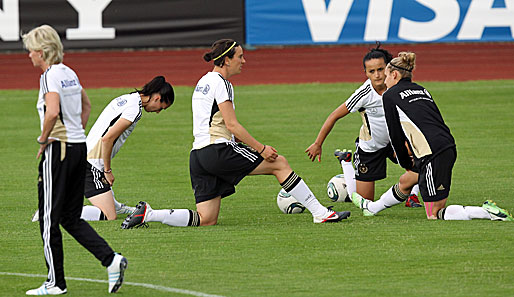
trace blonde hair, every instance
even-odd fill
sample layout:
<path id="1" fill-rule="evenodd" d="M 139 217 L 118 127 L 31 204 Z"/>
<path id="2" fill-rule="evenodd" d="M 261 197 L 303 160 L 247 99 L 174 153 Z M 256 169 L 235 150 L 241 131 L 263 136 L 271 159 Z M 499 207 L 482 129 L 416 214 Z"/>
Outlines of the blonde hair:
<path id="1" fill-rule="evenodd" d="M 412 76 L 412 71 L 415 67 L 416 54 L 412 52 L 400 52 L 397 57 L 391 60 L 387 67 L 390 71 L 397 70 L 400 74 L 402 78 L 411 78 Z"/>
<path id="2" fill-rule="evenodd" d="M 33 29 L 27 33 L 22 35 L 23 42 L 25 49 L 35 51 L 42 50 L 42 57 L 45 62 L 50 65 L 61 63 L 63 59 L 63 46 L 59 36 L 55 29 L 48 25 L 43 25 Z"/>

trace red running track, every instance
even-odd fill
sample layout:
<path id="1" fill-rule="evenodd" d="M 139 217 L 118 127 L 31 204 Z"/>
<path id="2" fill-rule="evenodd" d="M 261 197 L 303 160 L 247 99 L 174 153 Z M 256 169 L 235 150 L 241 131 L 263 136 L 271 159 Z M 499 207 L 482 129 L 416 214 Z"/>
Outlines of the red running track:
<path id="1" fill-rule="evenodd" d="M 156 75 L 163 75 L 174 85 L 194 86 L 199 78 L 206 72 L 212 70 L 212 64 L 203 61 L 202 56 L 208 49 L 185 49 L 181 50 L 76 52 L 65 53 L 64 62 L 78 73 L 82 85 L 86 88 L 113 87 L 140 87 Z M 241 74 L 229 79 L 236 85 L 302 83 L 317 82 L 325 83 L 336 82 L 360 82 L 365 79 L 362 63 L 362 58 L 371 45 L 353 46 L 305 47 L 263 48 L 252 50 L 245 50 L 246 63 Z M 401 51 L 414 51 L 417 55 L 417 67 L 414 73 L 416 81 L 454 81 L 508 79 L 514 79 L 514 43 L 460 43 L 458 44 L 428 44 L 388 45 L 384 47 L 395 55 Z M 17 54 L 0 54 L 0 89 L 38 89 L 40 70 L 33 67 L 27 53 Z"/>

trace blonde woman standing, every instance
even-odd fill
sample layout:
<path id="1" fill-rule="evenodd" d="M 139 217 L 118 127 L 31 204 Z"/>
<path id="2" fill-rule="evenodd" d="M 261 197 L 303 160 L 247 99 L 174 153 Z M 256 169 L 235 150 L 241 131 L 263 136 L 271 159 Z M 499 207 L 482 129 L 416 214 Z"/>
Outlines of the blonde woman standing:
<path id="1" fill-rule="evenodd" d="M 51 26 L 43 25 L 32 30 L 22 36 L 24 45 L 34 66 L 42 69 L 37 107 L 41 124 L 41 133 L 37 140 L 39 147 L 37 158 L 41 157 L 39 168 L 38 199 L 40 228 L 48 272 L 47 280 L 38 288 L 26 291 L 26 295 L 59 295 L 68 292 L 64 275 L 62 239 L 60 225 L 99 260 L 107 269 L 109 277 L 109 292 L 114 293 L 120 288 L 127 263 L 126 258 L 114 252 L 104 239 L 86 222 L 80 218 L 83 202 L 86 161 L 86 138 L 84 131 L 90 113 L 91 105 L 88 97 L 74 71 L 63 63 L 63 46 L 57 33 Z"/>

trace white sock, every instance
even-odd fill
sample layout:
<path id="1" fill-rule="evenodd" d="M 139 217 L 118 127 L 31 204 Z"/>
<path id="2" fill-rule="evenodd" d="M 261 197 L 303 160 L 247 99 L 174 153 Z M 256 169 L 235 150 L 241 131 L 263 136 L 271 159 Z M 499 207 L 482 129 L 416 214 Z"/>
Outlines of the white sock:
<path id="1" fill-rule="evenodd" d="M 289 176 L 281 185 L 283 189 L 294 197 L 310 211 L 314 217 L 324 217 L 328 214 L 328 209 L 319 203 L 319 202 L 312 192 L 306 184 L 296 173 L 292 172 Z"/>
<path id="2" fill-rule="evenodd" d="M 171 209 L 153 210 L 153 209 L 148 212 L 145 222 L 160 222 L 167 225 L 179 227 L 194 226 L 198 226 L 200 222 L 198 212 L 186 209 Z"/>
<path id="3" fill-rule="evenodd" d="M 413 195 L 411 194 L 418 196 L 419 192 L 419 185 L 417 184 L 415 185 L 414 185 L 412 189 L 410 194 Z"/>
<path id="4" fill-rule="evenodd" d="M 105 216 L 99 208 L 95 206 L 89 205 L 85 205 L 82 210 L 81 219 L 88 221 L 93 221 L 106 220 Z"/>
<path id="5" fill-rule="evenodd" d="M 474 206 L 450 205 L 445 208 L 441 209 L 438 214 L 438 218 L 441 218 L 445 220 L 461 220 L 482 219 L 491 219 L 490 214 L 486 210 L 481 207 Z"/>
<path id="6" fill-rule="evenodd" d="M 471 219 L 491 219 L 491 216 L 488 211 L 481 207 L 477 206 L 464 206 L 464 209 L 468 215 Z"/>
<path id="7" fill-rule="evenodd" d="M 375 214 L 385 209 L 401 203 L 406 200 L 404 200 L 403 199 L 395 197 L 398 195 L 394 195 L 393 190 L 397 185 L 395 185 L 387 190 L 386 192 L 382 194 L 379 200 L 375 201 L 370 201 L 367 205 L 368 210 L 373 213 Z"/>
<path id="8" fill-rule="evenodd" d="M 349 162 L 341 161 L 341 165 L 345 180 L 347 186 L 347 190 L 349 197 L 351 197 L 352 193 L 356 191 L 355 171 L 352 162 Z"/>

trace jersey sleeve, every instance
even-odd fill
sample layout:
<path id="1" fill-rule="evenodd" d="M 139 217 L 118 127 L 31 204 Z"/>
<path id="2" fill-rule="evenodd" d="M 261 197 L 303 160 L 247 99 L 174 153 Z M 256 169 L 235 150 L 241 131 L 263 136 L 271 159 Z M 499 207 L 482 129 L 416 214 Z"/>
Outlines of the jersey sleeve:
<path id="1" fill-rule="evenodd" d="M 214 99 L 215 99 L 217 104 L 220 104 L 226 101 L 232 101 L 232 97 L 231 95 L 232 93 L 231 84 L 227 81 L 221 78 L 220 78 L 217 82 L 213 92 Z"/>
<path id="2" fill-rule="evenodd" d="M 368 103 L 372 95 L 371 90 L 371 84 L 367 83 L 365 83 L 354 92 L 345 102 L 345 104 L 348 110 L 353 113 L 358 111 Z"/>
<path id="3" fill-rule="evenodd" d="M 383 94 L 383 104 L 388 131 L 391 144 L 396 154 L 397 159 L 399 164 L 404 168 L 410 170 L 413 166 L 413 162 L 411 158 L 408 153 L 406 146 L 406 138 L 401 125 L 400 120 L 399 114 L 397 108 L 399 108 L 394 101 L 394 93 L 387 91 Z"/>
<path id="4" fill-rule="evenodd" d="M 40 82 L 40 89 L 44 95 L 50 92 L 54 92 L 60 94 L 61 94 L 65 87 L 70 87 L 69 83 L 72 82 L 74 84 L 70 86 L 75 86 L 80 90 L 82 90 L 82 87 L 78 78 L 74 72 L 70 69 L 67 70 L 72 72 L 71 75 L 66 78 L 70 77 L 73 79 L 67 79 L 66 82 L 61 81 L 61 79 L 58 74 L 57 70 L 53 71 L 53 68 L 50 68 L 50 70 L 42 75 Z M 67 86 L 61 85 L 67 82 L 68 84 Z M 70 72 L 67 72 L 68 75 Z"/>
<path id="5" fill-rule="evenodd" d="M 139 103 L 139 100 L 129 100 L 126 105 L 126 107 L 122 112 L 120 116 L 120 117 L 125 119 L 131 122 L 135 122 L 137 118 L 141 116 L 141 107 Z"/>
<path id="6" fill-rule="evenodd" d="M 48 93 L 51 92 L 60 93 L 61 87 L 60 83 L 57 77 L 54 73 L 53 71 L 49 71 L 43 75 L 41 79 L 41 88 L 43 95 Z"/>

